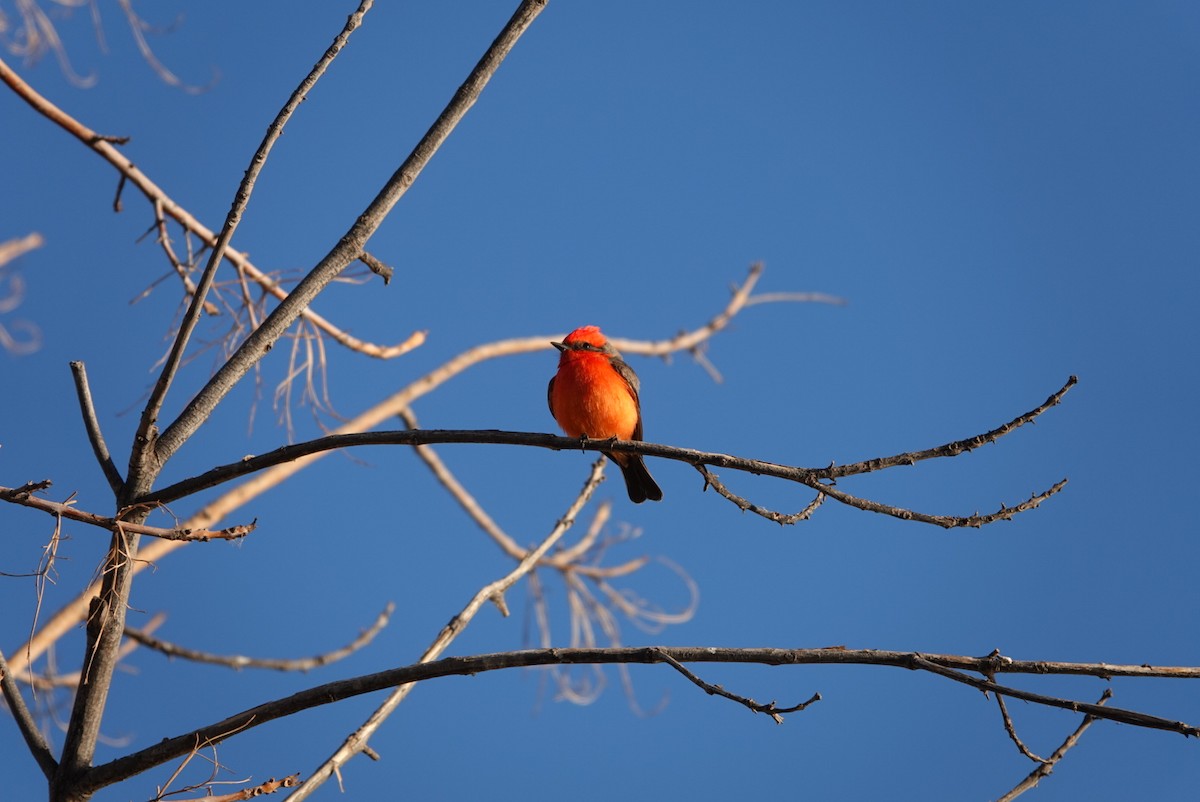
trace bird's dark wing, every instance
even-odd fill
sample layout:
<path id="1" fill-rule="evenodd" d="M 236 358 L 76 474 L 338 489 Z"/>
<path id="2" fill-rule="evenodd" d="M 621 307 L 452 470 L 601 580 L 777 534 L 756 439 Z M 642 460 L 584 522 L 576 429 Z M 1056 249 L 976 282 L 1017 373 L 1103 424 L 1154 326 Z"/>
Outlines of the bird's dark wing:
<path id="1" fill-rule="evenodd" d="M 631 439 L 636 440 L 643 440 L 643 429 L 640 411 L 640 400 L 639 396 L 640 382 L 635 372 L 622 360 L 618 358 L 610 358 L 610 363 L 618 373 L 624 379 L 638 410 L 638 418 Z"/>

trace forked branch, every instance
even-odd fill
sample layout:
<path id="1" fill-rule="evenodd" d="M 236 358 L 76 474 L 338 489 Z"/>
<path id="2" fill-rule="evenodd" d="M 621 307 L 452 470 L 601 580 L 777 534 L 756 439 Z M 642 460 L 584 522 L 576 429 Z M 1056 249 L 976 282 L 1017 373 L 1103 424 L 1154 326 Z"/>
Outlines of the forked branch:
<path id="1" fill-rule="evenodd" d="M 351 263 L 361 257 L 367 242 L 475 102 L 512 48 L 544 7 L 545 0 L 524 0 L 423 138 L 330 252 L 303 278 L 293 290 L 247 338 L 189 403 L 176 420 L 161 433 L 154 450 L 156 461 L 165 462 L 207 420 L 217 405 L 233 387 L 271 348 L 317 295 Z"/>

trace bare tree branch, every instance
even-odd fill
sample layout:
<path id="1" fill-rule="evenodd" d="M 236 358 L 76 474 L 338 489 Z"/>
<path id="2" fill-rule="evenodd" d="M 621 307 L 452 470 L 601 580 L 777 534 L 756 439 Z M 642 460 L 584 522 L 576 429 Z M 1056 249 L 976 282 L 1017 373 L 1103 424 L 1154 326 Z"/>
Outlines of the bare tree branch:
<path id="1" fill-rule="evenodd" d="M 825 491 L 819 491 L 813 500 L 800 512 L 787 514 L 776 512 L 762 507 L 728 490 L 715 474 L 707 469 L 703 464 L 694 465 L 705 479 L 705 489 L 711 487 L 719 494 L 739 507 L 743 512 L 749 511 L 782 525 L 791 525 L 803 520 L 807 520 L 821 505 L 826 497 Z"/>
<path id="2" fill-rule="evenodd" d="M 1003 723 L 1006 733 L 1022 755 L 1036 763 L 1047 764 L 1048 760 L 1033 753 L 1025 743 L 1019 737 L 1008 711 L 1003 694 L 994 694 L 995 698 L 1002 716 Z M 994 682 L 994 677 L 987 678 Z"/>
<path id="3" fill-rule="evenodd" d="M 337 244 L 304 278 L 230 357 L 189 403 L 176 420 L 162 432 L 155 447 L 155 457 L 161 463 L 170 457 L 207 419 L 216 406 L 240 379 L 267 352 L 310 302 L 349 264 L 360 257 L 367 242 L 397 202 L 406 192 L 459 122 L 473 105 L 504 59 L 544 7 L 545 0 L 525 0 L 520 6 L 427 133 Z"/>
<path id="4" fill-rule="evenodd" d="M 82 361 L 72 361 L 70 365 L 87 434 L 95 456 L 102 469 L 110 487 L 115 495 L 120 495 L 124 486 L 124 480 L 112 459 L 101 430 L 92 399 L 85 366 Z"/>
<path id="5" fill-rule="evenodd" d="M 359 256 L 359 260 L 369 268 L 374 273 L 382 278 L 385 285 L 389 284 L 394 273 L 394 269 L 377 258 L 365 252 Z"/>
<path id="6" fill-rule="evenodd" d="M 195 265 L 191 264 L 185 265 L 177 256 L 172 246 L 163 207 L 162 199 L 154 199 L 154 207 L 155 227 L 157 231 L 157 240 L 173 269 L 180 279 L 184 287 L 189 303 L 198 293 L 198 289 L 189 272 Z M 203 308 L 206 314 L 214 316 L 219 314 L 219 309 L 212 301 L 205 299 Z M 148 287 L 144 294 L 151 292 Z M 185 237 L 189 235 L 185 228 Z M 126 178 L 122 174 L 122 181 Z"/>
<path id="7" fill-rule="evenodd" d="M 1007 520 L 1022 512 L 1036 508 L 1045 500 L 1061 491 L 1067 485 L 1067 479 L 1063 479 L 1045 491 L 1033 495 L 1027 500 L 1012 507 L 1002 505 L 997 512 L 985 515 L 975 514 L 968 516 L 933 515 L 857 497 L 840 490 L 831 485 L 819 481 L 810 475 L 800 481 L 841 503 L 861 510 L 883 514 L 902 519 L 937 525 L 946 528 L 977 528 L 1001 520 Z"/>
<path id="8" fill-rule="evenodd" d="M 301 782 L 298 773 L 277 780 L 272 778 L 256 786 L 236 792 L 216 796 L 208 795 L 194 798 L 190 800 L 178 799 L 173 802 L 239 802 L 274 793 L 279 790 L 298 786 Z"/>
<path id="9" fill-rule="evenodd" d="M 0 79 L 39 113 L 61 127 L 99 155 L 117 170 L 123 183 L 127 181 L 136 187 L 156 209 L 156 214 L 164 213 L 211 247 L 216 243 L 218 235 L 179 205 L 113 145 L 126 143 L 127 138 L 100 134 L 71 117 L 31 87 L 0 59 Z M 387 346 L 363 341 L 342 330 L 310 308 L 306 308 L 301 315 L 347 348 L 379 359 L 389 359 L 402 355 L 423 344 L 426 332 L 416 332 L 403 343 Z M 276 298 L 283 300 L 288 294 L 267 272 L 254 265 L 245 254 L 226 248 L 223 256 L 242 275 L 248 276 Z"/>
<path id="10" fill-rule="evenodd" d="M 52 754 L 48 743 L 31 715 L 2 651 L 0 651 L 0 688 L 16 723 L 28 748 L 47 779 L 52 780 L 59 766 Z"/>
<path id="11" fill-rule="evenodd" d="M 503 577 L 481 588 L 461 611 L 446 625 L 419 659 L 418 664 L 427 664 L 439 657 L 458 635 L 463 632 L 486 603 L 492 601 L 504 617 L 509 614 L 503 594 L 522 577 L 531 572 L 548 551 L 571 527 L 603 478 L 605 458 L 601 457 L 593 464 L 591 472 L 577 496 L 541 543 L 527 554 L 513 570 Z M 415 687 L 411 682 L 398 685 L 379 708 L 319 767 L 314 771 L 301 787 L 287 796 L 288 802 L 298 802 L 306 798 L 359 752 L 369 754 L 368 740 Z"/>
<path id="12" fill-rule="evenodd" d="M 1092 716 L 1138 726 L 1175 732 L 1192 737 L 1200 737 L 1200 728 L 1182 722 L 1169 720 L 1133 711 L 1104 707 L 1100 705 L 1056 698 L 999 685 L 991 681 L 974 677 L 929 659 L 929 655 L 913 654 L 910 658 L 911 666 L 943 676 L 984 691 L 988 691 L 1039 704 L 1085 713 Z"/>
<path id="13" fill-rule="evenodd" d="M 34 232 L 23 237 L 0 242 L 0 267 L 28 252 L 43 246 L 45 241 L 41 234 Z"/>
<path id="14" fill-rule="evenodd" d="M 415 401 L 475 366 L 490 360 L 549 349 L 548 342 L 562 336 L 550 335 L 501 340 L 475 346 L 461 353 L 335 429 L 333 434 L 367 431 L 398 415 Z M 182 525 L 186 528 L 210 528 L 258 496 L 280 483 L 330 452 L 318 452 L 295 461 L 278 465 L 250 478 L 203 507 Z M 727 323 L 744 309 L 764 269 L 761 264 L 754 264 L 740 286 L 735 285 L 732 296 L 723 309 L 699 328 L 665 341 L 620 341 L 622 349 L 632 352 L 668 356 L 672 353 L 668 348 L 691 349 L 723 330 Z M 90 599 L 99 592 L 99 583 L 93 583 L 54 614 L 22 648 L 13 653 L 12 662 L 22 670 L 86 616 Z M 159 539 L 139 549 L 139 560 L 134 566 L 135 572 L 154 563 L 186 543 Z"/>
<path id="15" fill-rule="evenodd" d="M 669 655 L 664 653 L 663 658 L 666 663 L 671 666 L 693 683 L 710 695 L 718 695 L 743 705 L 753 712 L 768 714 L 778 725 L 783 723 L 785 714 L 802 711 L 812 704 L 822 699 L 821 693 L 815 693 L 809 700 L 787 708 L 778 708 L 774 701 L 764 705 L 753 700 L 753 699 L 729 692 L 719 685 L 714 685 L 703 680 L 685 667 L 678 661 Z"/>
<path id="16" fill-rule="evenodd" d="M 185 527 L 165 528 L 152 526 L 100 515 L 77 509 L 71 499 L 62 503 L 50 501 L 36 497 L 32 493 L 52 486 L 49 481 L 42 481 L 15 488 L 0 487 L 0 500 L 39 510 L 60 518 L 65 518 L 99 527 L 112 532 L 118 531 L 178 541 L 207 541 L 215 539 L 234 540 L 243 538 L 256 528 L 256 521 L 219 530 L 195 529 Z"/>
<path id="17" fill-rule="evenodd" d="M 267 702 L 186 734 L 162 742 L 92 769 L 81 781 L 80 788 L 91 792 L 188 753 L 196 742 L 215 743 L 233 734 L 310 708 L 393 687 L 450 675 L 473 675 L 496 670 L 534 666 L 600 664 L 662 664 L 670 658 L 680 663 L 714 663 L 782 665 L 839 664 L 873 665 L 925 670 L 984 690 L 1131 725 L 1179 733 L 1188 736 L 1200 736 L 1200 727 L 1128 710 L 1034 694 L 968 676 L 961 671 L 1039 674 L 1049 673 L 1200 678 L 1200 667 L 1157 667 L 1015 661 L 997 654 L 978 657 L 878 650 L 852 650 L 843 648 L 795 649 L 700 647 L 642 647 L 638 648 L 542 649 L 447 658 L 434 662 L 412 665 L 319 685 L 284 698 Z"/>
<path id="18" fill-rule="evenodd" d="M 222 655 L 191 649 L 153 637 L 147 632 L 126 626 L 125 635 L 143 646 L 171 657 L 177 657 L 195 662 L 225 666 L 236 669 L 253 668 L 283 671 L 297 671 L 306 672 L 341 660 L 369 644 L 387 624 L 394 609 L 394 604 L 389 603 L 372 624 L 348 644 L 336 650 L 304 658 L 285 659 L 254 658 L 241 655 Z"/>
<path id="19" fill-rule="evenodd" d="M 373 0 L 361 0 L 358 9 L 350 15 L 345 26 L 277 114 L 253 157 L 237 189 L 232 205 L 177 332 L 169 354 L 142 413 L 134 442 L 129 471 L 130 481 L 137 482 L 142 475 L 154 476 L 161 465 L 191 433 L 176 432 L 177 441 L 169 440 L 166 447 L 158 443 L 154 428 L 165 397 L 183 357 L 183 353 L 204 308 L 205 301 L 225 252 L 247 206 L 258 176 L 287 122 L 345 45 L 373 4 Z M 255 362 L 281 332 L 277 333 L 264 343 L 264 350 L 251 358 Z M 192 432 L 211 411 L 211 406 L 194 424 Z M 145 462 L 151 454 L 155 457 L 157 465 L 150 465 Z M 326 282 L 315 286 L 310 301 Z M 287 322 L 288 327 L 295 318 L 294 314 Z"/>
<path id="20" fill-rule="evenodd" d="M 1077 728 L 1049 758 L 1044 761 L 1016 786 L 997 801 L 1000 802 L 1010 802 L 1025 792 L 1037 786 L 1041 779 L 1049 775 L 1054 767 L 1065 755 L 1068 750 L 1074 747 L 1084 732 L 1098 719 L 1088 714 Z M 1106 688 L 1096 705 L 1103 705 L 1112 697 L 1112 691 Z"/>
<path id="21" fill-rule="evenodd" d="M 992 430 L 974 437 L 952 442 L 930 449 L 863 461 L 842 466 L 831 466 L 815 473 L 820 479 L 833 479 L 903 465 L 910 465 L 927 459 L 957 456 L 991 442 L 1034 420 L 1050 408 L 1059 404 L 1064 396 L 1079 380 L 1072 374 L 1061 388 L 1053 393 L 1043 404 Z"/>
<path id="22" fill-rule="evenodd" d="M 336 434 L 285 446 L 262 455 L 247 457 L 145 495 L 139 499 L 140 504 L 168 503 L 248 474 L 329 451 L 360 446 L 400 445 L 416 446 L 450 443 L 494 444 L 532 446 L 549 449 L 633 453 L 682 461 L 696 466 L 718 465 L 736 470 L 800 482 L 837 501 L 855 508 L 949 528 L 982 526 L 1000 520 L 1007 520 L 1020 513 L 1034 508 L 1067 485 L 1065 480 L 1013 507 L 1003 506 L 993 514 L 962 516 L 931 515 L 856 497 L 819 480 L 823 469 L 787 466 L 750 459 L 640 441 L 601 440 L 587 441 L 554 435 L 493 430 L 402 430 Z M 765 516 L 784 524 L 787 517 L 773 513 Z M 795 521 L 805 519 L 811 512 L 807 510 L 794 516 Z"/>

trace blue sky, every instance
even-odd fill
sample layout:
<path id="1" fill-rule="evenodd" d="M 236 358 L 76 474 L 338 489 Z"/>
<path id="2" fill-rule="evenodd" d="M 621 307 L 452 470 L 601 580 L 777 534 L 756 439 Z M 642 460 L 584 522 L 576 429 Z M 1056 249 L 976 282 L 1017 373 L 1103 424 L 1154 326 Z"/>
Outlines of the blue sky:
<path id="1" fill-rule="evenodd" d="M 923 448 L 985 431 L 1037 405 L 1074 373 L 1080 384 L 1038 422 L 969 455 L 843 482 L 845 491 L 937 514 L 989 511 L 1069 478 L 1067 489 L 1035 511 L 980 530 L 948 531 L 827 505 L 810 521 L 784 529 L 735 510 L 681 463 L 648 462 L 667 498 L 634 508 L 613 479 L 598 494 L 615 502 L 612 529 L 641 533 L 613 557 L 667 556 L 700 585 L 697 616 L 656 635 L 625 626 L 628 645 L 829 646 L 1008 655 L 1022 659 L 1200 665 L 1195 628 L 1198 343 L 1194 328 L 1200 246 L 1200 11 L 1191 3 L 707 3 L 550 3 L 469 115 L 368 246 L 397 270 L 392 285 L 337 286 L 315 306 L 361 338 L 389 343 L 428 329 L 427 345 L 388 364 L 332 350 L 330 380 L 336 410 L 351 416 L 477 343 L 598 324 L 614 337 L 662 339 L 711 318 L 753 261 L 767 265 L 759 291 L 818 291 L 846 298 L 847 306 L 771 304 L 749 307 L 707 348 L 721 384 L 690 359 L 629 358 L 640 377 L 647 440 L 812 467 Z M 1033 769 L 1007 739 L 992 700 L 941 679 L 892 669 L 705 667 L 704 678 L 761 700 L 825 699 L 781 726 L 698 691 L 665 667 L 632 670 L 639 705 L 667 707 L 649 718 L 632 711 L 612 670 L 605 695 L 588 707 L 553 701 L 535 671 L 442 680 L 418 689 L 372 742 L 383 761 L 356 760 L 343 772 L 348 798 L 540 795 L 728 798 L 731 794 L 994 799 Z M 393 600 L 397 615 L 372 647 L 318 673 L 289 675 L 193 666 L 142 650 L 130 657 L 106 714 L 102 761 L 307 685 L 410 663 L 477 589 L 511 568 L 405 449 L 330 457 L 242 511 L 260 527 L 245 543 L 188 547 L 136 581 L 131 622 L 166 612 L 162 637 L 207 650 L 294 658 L 340 646 Z M 165 269 L 145 202 L 127 189 L 121 214 L 113 214 L 114 171 L 7 92 L 0 93 L 0 142 L 6 154 L 0 241 L 38 230 L 48 243 L 11 266 L 28 285 L 23 306 L 0 319 L 35 322 L 45 341 L 33 356 L 0 355 L 0 485 L 49 478 L 85 510 L 112 511 L 78 418 L 67 362 L 85 360 L 107 438 L 120 465 L 177 306 L 171 281 L 130 305 Z M 123 150 L 180 204 L 215 228 L 268 122 L 353 9 L 349 3 L 257 3 L 231 13 L 199 3 L 165 3 L 142 13 L 171 31 L 150 39 L 163 63 L 202 94 L 167 87 L 139 57 L 117 9 L 104 5 L 106 54 L 84 14 L 58 21 L 76 70 L 97 76 L 92 89 L 73 87 L 53 59 L 13 66 L 42 93 L 97 131 L 133 137 Z M 268 270 L 303 271 L 323 256 L 411 149 L 516 5 L 466 2 L 380 4 L 288 126 L 261 178 L 233 245 Z M 1034 793 L 1041 799 L 1177 798 L 1200 784 L 1196 744 L 1174 735 L 1098 723 Z M 441 456 L 519 543 L 547 533 L 587 473 L 589 456 L 479 445 L 442 447 Z M 556 362 L 552 350 L 479 365 L 415 405 L 423 427 L 552 431 L 543 390 Z M 233 777 L 308 774 L 378 702 L 368 697 L 261 728 L 220 748 Z M 269 394 L 286 367 L 278 348 L 262 372 L 265 397 L 248 432 L 254 388 L 239 388 L 163 476 L 168 482 L 279 444 Z M 1118 679 L 1111 704 L 1198 724 L 1200 698 L 1186 681 Z M 42 617 L 70 599 L 103 557 L 104 534 L 70 525 Z M 44 514 L 0 508 L 0 572 L 30 571 L 52 524 Z M 515 588 L 508 620 L 487 609 L 450 651 L 464 655 L 525 646 L 528 597 Z M 1018 732 L 1036 753 L 1050 753 L 1077 724 L 1076 716 L 1013 703 Z M 36 600 L 30 580 L 0 580 L 5 653 L 25 638 Z M 7 724 L 0 745 L 12 799 L 41 796 L 38 771 Z M 777 510 L 800 510 L 809 494 L 772 480 L 722 473 L 733 489 Z M 1093 702 L 1105 687 L 1098 679 L 1021 678 L 1014 686 Z M 629 583 L 641 595 L 678 605 L 687 595 L 661 567 Z M 213 367 L 211 353 L 193 360 L 166 406 L 172 417 Z M 166 773 L 151 773 L 97 799 L 148 799 Z M 561 590 L 547 577 L 560 642 L 566 644 Z M 63 671 L 78 663 L 78 632 L 55 655 Z M 299 409 L 297 439 L 319 433 Z M 183 518 L 203 500 L 172 508 Z"/>

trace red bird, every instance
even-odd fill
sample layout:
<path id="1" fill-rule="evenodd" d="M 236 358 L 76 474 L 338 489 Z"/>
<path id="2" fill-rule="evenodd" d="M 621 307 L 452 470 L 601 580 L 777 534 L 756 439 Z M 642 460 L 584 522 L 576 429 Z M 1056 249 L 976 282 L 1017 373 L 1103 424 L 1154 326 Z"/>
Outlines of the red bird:
<path id="1" fill-rule="evenodd" d="M 584 326 L 570 333 L 563 341 L 550 343 L 561 352 L 557 374 L 548 382 L 548 401 L 551 413 L 567 436 L 597 440 L 613 438 L 624 440 L 642 440 L 643 432 L 639 398 L 639 379 L 596 326 Z M 662 492 L 648 471 L 640 454 L 616 454 L 605 453 L 622 471 L 630 500 L 635 503 L 662 500 Z"/>

